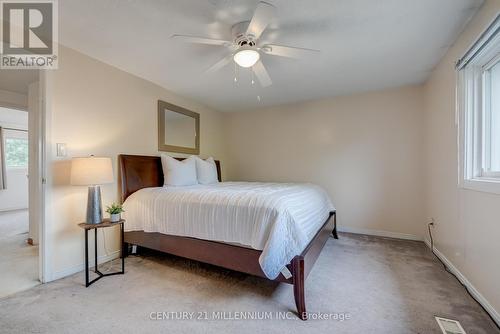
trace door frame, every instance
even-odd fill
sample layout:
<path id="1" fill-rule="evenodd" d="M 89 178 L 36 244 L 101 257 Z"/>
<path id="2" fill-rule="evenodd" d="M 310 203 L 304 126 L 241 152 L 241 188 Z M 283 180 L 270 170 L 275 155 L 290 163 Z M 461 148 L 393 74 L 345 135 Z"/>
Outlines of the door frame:
<path id="1" fill-rule="evenodd" d="M 37 194 L 33 197 L 37 203 L 38 213 L 36 216 L 38 220 L 38 279 L 43 283 L 50 281 L 49 248 L 47 222 L 47 142 L 47 112 L 49 99 L 47 97 L 49 76 L 46 70 L 39 70 L 38 81 L 38 90 L 37 111 L 34 122 L 35 126 L 36 135 L 31 138 L 35 138 L 36 142 L 29 144 L 36 145 L 37 149 L 35 151 L 37 166 L 34 177 L 36 178 L 37 182 L 30 183 L 30 193 Z"/>
<path id="2" fill-rule="evenodd" d="M 50 267 L 50 239 L 49 228 L 47 224 L 50 212 L 47 208 L 50 201 L 49 194 L 47 188 L 49 178 L 47 168 L 47 159 L 50 152 L 47 145 L 48 133 L 48 119 L 47 115 L 50 110 L 51 75 L 48 70 L 41 69 L 39 73 L 38 102 L 38 114 L 36 117 L 36 127 L 39 132 L 36 137 L 38 140 L 36 153 L 37 174 L 36 176 L 38 181 L 32 190 L 37 194 L 36 197 L 39 202 L 38 210 L 39 224 L 39 279 L 42 284 L 52 280 Z"/>

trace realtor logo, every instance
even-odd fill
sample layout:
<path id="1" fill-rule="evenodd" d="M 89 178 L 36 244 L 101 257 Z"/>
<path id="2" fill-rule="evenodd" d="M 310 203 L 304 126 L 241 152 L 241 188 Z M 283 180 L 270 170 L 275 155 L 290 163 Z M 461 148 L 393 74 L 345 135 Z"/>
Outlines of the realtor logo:
<path id="1" fill-rule="evenodd" d="M 0 68 L 21 69 L 53 69 L 57 68 L 57 0 L 30 0 L 26 1 L 4 0 L 0 0 L 0 17 L 2 18 L 1 33 Z"/>

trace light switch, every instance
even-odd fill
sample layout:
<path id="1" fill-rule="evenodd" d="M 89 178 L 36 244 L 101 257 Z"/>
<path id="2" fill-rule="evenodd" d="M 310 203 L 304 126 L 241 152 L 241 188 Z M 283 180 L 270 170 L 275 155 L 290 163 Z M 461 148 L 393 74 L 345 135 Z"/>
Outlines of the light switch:
<path id="1" fill-rule="evenodd" d="M 66 143 L 56 143 L 56 147 L 57 157 L 66 157 L 67 155 Z"/>

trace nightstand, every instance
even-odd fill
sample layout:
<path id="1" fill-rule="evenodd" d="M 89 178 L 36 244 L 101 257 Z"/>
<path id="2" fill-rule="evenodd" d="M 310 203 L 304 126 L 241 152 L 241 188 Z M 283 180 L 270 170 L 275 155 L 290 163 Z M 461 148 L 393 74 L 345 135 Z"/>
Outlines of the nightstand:
<path id="1" fill-rule="evenodd" d="M 109 219 L 104 219 L 102 223 L 97 224 L 93 224 L 81 223 L 77 225 L 83 229 L 84 229 L 85 237 L 85 283 L 87 287 L 103 277 L 115 275 L 120 274 L 124 274 L 124 269 L 125 265 L 124 261 L 125 257 L 124 250 L 124 226 L 125 220 L 121 219 L 120 221 L 116 222 L 110 222 Z M 121 271 L 110 273 L 102 274 L 98 269 L 97 237 L 97 230 L 100 228 L 112 227 L 120 224 L 121 267 Z M 98 275 L 98 277 L 89 282 L 89 268 L 88 245 L 88 233 L 90 229 L 94 229 L 94 242 L 95 264 L 95 268 L 94 272 Z"/>

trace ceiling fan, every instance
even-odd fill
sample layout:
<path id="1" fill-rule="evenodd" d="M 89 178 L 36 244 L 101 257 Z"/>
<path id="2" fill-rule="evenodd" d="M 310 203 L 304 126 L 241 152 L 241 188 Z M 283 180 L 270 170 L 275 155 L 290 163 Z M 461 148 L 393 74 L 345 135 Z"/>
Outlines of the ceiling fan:
<path id="1" fill-rule="evenodd" d="M 233 60 L 238 65 L 244 68 L 251 68 L 262 86 L 266 87 L 272 84 L 272 80 L 262 62 L 261 52 L 273 56 L 279 56 L 293 58 L 299 58 L 304 55 L 312 53 L 318 53 L 318 50 L 271 44 L 260 45 L 259 39 L 264 31 L 275 15 L 276 7 L 266 2 L 259 2 L 251 20 L 237 23 L 232 27 L 231 32 L 233 37 L 232 41 L 193 36 L 175 34 L 170 37 L 172 38 L 190 43 L 213 45 L 226 47 L 230 52 L 227 56 L 210 67 L 206 72 L 211 73 L 221 69 Z"/>

